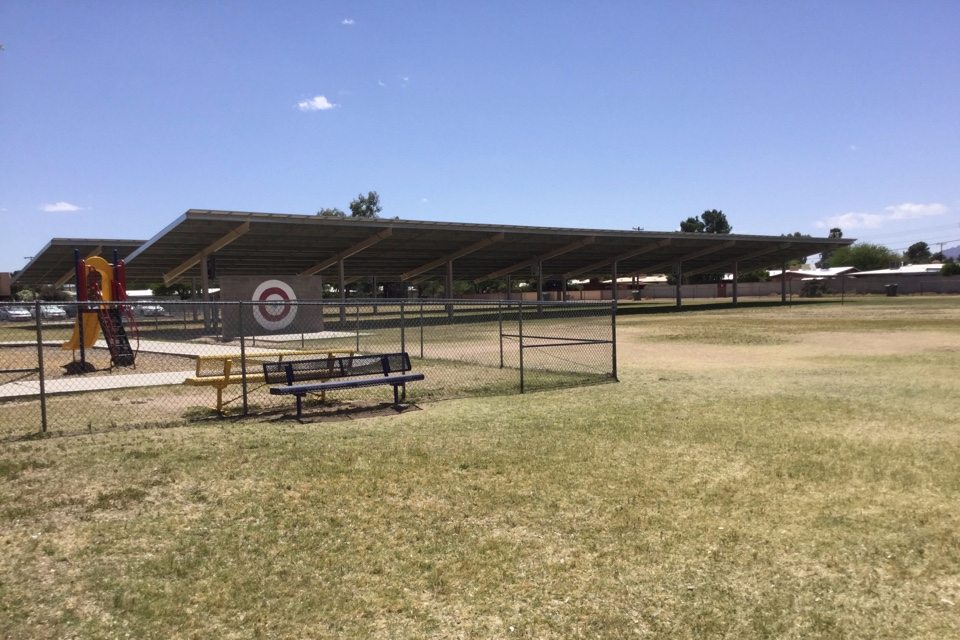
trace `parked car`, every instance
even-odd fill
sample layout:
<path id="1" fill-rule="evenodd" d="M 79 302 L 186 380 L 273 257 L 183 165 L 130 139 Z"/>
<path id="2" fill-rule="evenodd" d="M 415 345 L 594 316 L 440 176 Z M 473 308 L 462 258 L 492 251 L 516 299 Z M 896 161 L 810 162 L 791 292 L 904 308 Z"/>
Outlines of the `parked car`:
<path id="1" fill-rule="evenodd" d="M 58 306 L 41 306 L 40 309 L 41 318 L 44 320 L 63 320 L 67 319 L 67 314 L 65 310 Z M 30 312 L 31 318 L 35 318 L 35 308 L 30 307 Z"/>
<path id="2" fill-rule="evenodd" d="M 166 315 L 165 309 L 159 305 L 147 305 L 139 307 L 140 314 L 144 316 L 162 316 Z"/>
<path id="3" fill-rule="evenodd" d="M 33 319 L 30 313 L 27 309 L 20 307 L 0 307 L 0 319 L 11 321 L 29 321 Z"/>

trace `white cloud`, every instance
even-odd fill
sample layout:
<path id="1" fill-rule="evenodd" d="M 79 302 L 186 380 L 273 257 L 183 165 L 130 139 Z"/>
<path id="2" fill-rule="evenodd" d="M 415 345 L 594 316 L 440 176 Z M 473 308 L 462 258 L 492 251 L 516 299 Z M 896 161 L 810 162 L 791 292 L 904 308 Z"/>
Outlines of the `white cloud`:
<path id="1" fill-rule="evenodd" d="M 886 222 L 912 219 L 945 214 L 948 210 L 947 206 L 937 203 L 924 204 L 906 203 L 885 207 L 883 213 L 850 212 L 828 218 L 824 221 L 820 221 L 815 224 L 819 228 L 832 228 L 837 227 L 845 230 L 860 229 L 875 229 L 880 227 Z"/>
<path id="2" fill-rule="evenodd" d="M 302 101 L 298 103 L 298 108 L 302 111 L 319 111 L 332 109 L 338 106 L 338 105 L 331 103 L 322 95 L 318 95 L 308 100 Z"/>
<path id="3" fill-rule="evenodd" d="M 55 213 L 64 212 L 73 212 L 81 210 L 81 207 L 65 202 L 61 201 L 53 204 L 44 204 L 39 208 L 46 212 L 51 212 Z"/>
<path id="4" fill-rule="evenodd" d="M 889 217 L 896 220 L 909 219 L 932 216 L 942 215 L 947 212 L 947 207 L 939 203 L 925 204 L 903 203 L 903 204 L 887 207 L 884 210 L 890 212 Z"/>
<path id="5" fill-rule="evenodd" d="M 347 25 L 354 25 L 355 23 L 356 22 L 352 19 L 347 18 L 342 21 L 342 24 Z"/>

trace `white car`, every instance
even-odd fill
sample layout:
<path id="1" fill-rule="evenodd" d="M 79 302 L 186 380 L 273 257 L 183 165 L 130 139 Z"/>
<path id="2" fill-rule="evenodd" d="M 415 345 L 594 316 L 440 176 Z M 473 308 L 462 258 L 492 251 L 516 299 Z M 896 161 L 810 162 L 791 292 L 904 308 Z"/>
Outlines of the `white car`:
<path id="1" fill-rule="evenodd" d="M 166 315 L 165 309 L 159 305 L 147 305 L 139 307 L 140 312 L 142 316 L 162 316 Z"/>
<path id="2" fill-rule="evenodd" d="M 20 307 L 0 307 L 0 319 L 12 321 L 29 321 L 33 319 L 30 313 L 27 309 Z"/>
<path id="3" fill-rule="evenodd" d="M 63 320 L 67 319 L 67 313 L 63 308 L 56 306 L 41 306 L 40 309 L 41 318 L 44 320 Z M 35 318 L 35 308 L 30 307 L 30 312 L 31 318 Z"/>

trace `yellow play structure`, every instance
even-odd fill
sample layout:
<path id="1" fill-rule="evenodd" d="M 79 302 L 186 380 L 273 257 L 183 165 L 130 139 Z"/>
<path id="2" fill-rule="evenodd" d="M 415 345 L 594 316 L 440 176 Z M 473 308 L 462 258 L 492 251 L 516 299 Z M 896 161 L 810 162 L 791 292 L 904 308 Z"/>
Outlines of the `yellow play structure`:
<path id="1" fill-rule="evenodd" d="M 135 364 L 136 351 L 131 344 L 131 337 L 137 339 L 136 324 L 128 306 L 117 304 L 126 300 L 124 264 L 118 259 L 113 265 L 97 255 L 83 260 L 76 257 L 78 311 L 72 337 L 61 345 L 61 350 L 80 351 L 81 363 L 85 363 L 85 350 L 94 347 L 102 332 L 106 345 L 110 352 L 112 366 L 131 366 Z"/>

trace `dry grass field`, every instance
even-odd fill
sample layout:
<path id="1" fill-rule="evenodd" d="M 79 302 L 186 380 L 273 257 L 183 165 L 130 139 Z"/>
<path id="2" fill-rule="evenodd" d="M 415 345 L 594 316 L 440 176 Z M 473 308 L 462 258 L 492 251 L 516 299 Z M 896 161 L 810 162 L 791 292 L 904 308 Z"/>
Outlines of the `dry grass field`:
<path id="1" fill-rule="evenodd" d="M 0 637 L 17 638 L 960 638 L 960 427 L 956 388 L 960 370 L 960 297 L 901 297 L 770 307 L 622 316 L 618 319 L 619 384 L 528 394 L 422 403 L 419 410 L 342 422 L 230 421 L 0 442 Z"/>

